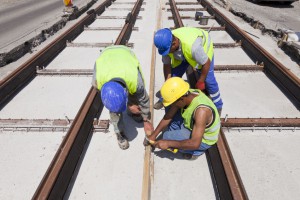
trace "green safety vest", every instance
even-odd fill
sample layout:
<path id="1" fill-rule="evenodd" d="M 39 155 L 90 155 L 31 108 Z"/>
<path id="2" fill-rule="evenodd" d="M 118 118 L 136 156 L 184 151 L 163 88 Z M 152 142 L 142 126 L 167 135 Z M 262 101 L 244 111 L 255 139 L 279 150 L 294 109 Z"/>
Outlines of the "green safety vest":
<path id="1" fill-rule="evenodd" d="M 212 101 L 203 93 L 199 90 L 195 89 L 188 90 L 192 93 L 199 93 L 199 95 L 193 99 L 190 105 L 185 109 L 181 109 L 181 113 L 184 120 L 184 126 L 190 130 L 192 130 L 194 125 L 194 118 L 193 118 L 195 110 L 200 106 L 203 106 L 211 108 L 214 113 L 214 118 L 212 124 L 208 127 L 205 128 L 205 131 L 202 140 L 205 144 L 212 145 L 216 143 L 218 139 L 218 135 L 220 130 L 221 122 L 220 124 L 220 119 L 217 108 L 216 107 Z"/>
<path id="2" fill-rule="evenodd" d="M 123 80 L 126 84 L 129 93 L 133 95 L 136 91 L 137 87 L 138 73 L 138 69 L 142 76 L 142 74 L 139 68 L 139 62 L 134 53 L 128 47 L 120 45 L 116 45 L 105 48 L 100 56 L 96 61 L 96 76 L 97 86 L 100 91 L 102 86 L 113 79 L 118 78 Z"/>
<path id="3" fill-rule="evenodd" d="M 202 69 L 202 65 L 200 65 L 193 59 L 192 54 L 192 46 L 195 41 L 198 37 L 201 37 L 203 42 L 202 44 L 205 52 L 210 60 L 212 60 L 214 50 L 213 49 L 213 43 L 211 39 L 210 40 L 210 44 L 208 47 L 208 38 L 209 36 L 207 31 L 198 28 L 186 27 L 182 27 L 172 31 L 172 34 L 177 37 L 180 41 L 182 50 L 184 56 L 187 61 L 193 68 Z M 172 67 L 174 68 L 180 65 L 182 61 L 178 60 L 175 59 L 173 53 L 171 53 L 167 55 L 169 55 L 171 59 Z"/>

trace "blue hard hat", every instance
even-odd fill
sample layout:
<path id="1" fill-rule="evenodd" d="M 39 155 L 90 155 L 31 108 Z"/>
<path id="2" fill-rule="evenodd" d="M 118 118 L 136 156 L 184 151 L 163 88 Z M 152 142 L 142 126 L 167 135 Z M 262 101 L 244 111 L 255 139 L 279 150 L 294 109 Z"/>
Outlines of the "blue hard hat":
<path id="1" fill-rule="evenodd" d="M 172 39 L 173 39 L 171 30 L 167 28 L 163 28 L 165 29 L 161 29 L 156 32 L 154 38 L 154 43 L 155 45 L 158 49 L 159 54 L 163 56 L 167 55 L 170 51 L 170 49 L 172 45 Z"/>
<path id="2" fill-rule="evenodd" d="M 126 107 L 128 99 L 127 91 L 120 83 L 113 81 L 109 81 L 102 86 L 101 91 L 101 98 L 104 105 L 110 112 L 119 113 L 120 113 L 126 110 Z"/>

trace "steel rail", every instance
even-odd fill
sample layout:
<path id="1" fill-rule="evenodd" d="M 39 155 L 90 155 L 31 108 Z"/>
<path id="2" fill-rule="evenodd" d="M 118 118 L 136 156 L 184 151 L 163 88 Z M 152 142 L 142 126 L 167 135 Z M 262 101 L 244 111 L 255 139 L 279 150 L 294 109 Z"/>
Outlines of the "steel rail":
<path id="1" fill-rule="evenodd" d="M 264 67 L 259 65 L 215 65 L 215 66 L 214 70 L 217 71 L 239 70 L 240 71 L 263 71 Z"/>
<path id="2" fill-rule="evenodd" d="M 300 118 L 231 118 L 225 119 L 225 118 L 221 120 L 221 122 L 223 127 L 300 127 Z"/>
<path id="3" fill-rule="evenodd" d="M 178 11 L 206 11 L 206 8 L 179 8 Z M 167 11 L 171 11 L 172 10 L 168 8 Z"/>
<path id="4" fill-rule="evenodd" d="M 52 76 L 91 76 L 93 75 L 93 70 L 91 69 L 61 69 L 63 70 L 57 69 L 37 69 L 36 75 L 40 75 L 47 76 L 47 75 Z M 263 66 L 257 65 L 215 65 L 215 71 L 226 71 L 230 70 L 249 71 L 263 71 Z"/>
<path id="5" fill-rule="evenodd" d="M 213 145 L 213 147 L 209 148 L 206 153 L 207 159 L 210 164 L 211 168 L 212 179 L 215 184 L 216 195 L 221 199 L 230 200 L 228 199 L 243 200 L 248 199 L 244 186 L 240 177 L 233 158 L 231 155 L 230 147 L 227 144 L 225 136 L 222 130 L 221 130 L 219 135 L 219 139 L 217 145 Z M 184 26 L 176 6 L 174 0 L 169 0 L 176 26 L 178 27 L 182 27 Z M 193 69 L 192 70 L 190 66 L 187 71 L 187 76 L 192 87 L 196 84 L 197 80 L 197 76 Z"/>
<path id="6" fill-rule="evenodd" d="M 94 9 L 87 12 L 87 15 L 73 26 L 44 48 L 38 53 L 26 62 L 19 67 L 7 77 L 0 81 L 0 108 L 4 106 L 11 98 L 31 80 L 33 79 L 36 73 L 36 66 L 45 66 L 50 63 L 52 59 L 60 53 L 65 47 L 67 41 L 70 41 L 77 37 L 84 29 L 84 27 L 92 23 L 94 20 L 97 14 L 101 14 L 105 9 L 105 7 L 109 6 L 113 0 L 106 0 L 99 6 L 94 10 Z"/>
<path id="7" fill-rule="evenodd" d="M 66 136 L 60 146 L 47 171 L 37 189 L 32 199 L 63 199 L 70 185 L 70 181 L 74 175 L 76 169 L 87 142 L 91 136 L 94 118 L 101 114 L 103 108 L 103 104 L 98 96 L 98 91 L 92 87 L 91 88 L 86 97 L 86 98 L 76 116 Z M 127 20 L 114 45 L 124 45 L 129 38 L 132 30 L 130 30 L 133 26 L 143 0 L 138 0 L 135 5 L 131 14 L 131 18 Z"/>
<path id="8" fill-rule="evenodd" d="M 217 31 L 225 31 L 225 26 L 215 27 L 206 27 L 203 26 L 199 27 L 194 27 L 196 28 L 200 28 L 204 30 Z M 175 27 L 170 27 L 171 30 L 175 29 Z"/>
<path id="9" fill-rule="evenodd" d="M 212 4 L 205 0 L 198 0 L 202 6 L 207 8 L 207 11 L 215 16 L 215 18 L 220 24 L 225 25 L 227 32 L 236 40 L 242 40 L 242 47 L 249 56 L 251 58 L 259 63 L 263 63 L 265 67 L 266 74 L 273 78 L 283 91 L 288 94 L 291 98 L 290 99 L 295 105 L 300 110 L 300 79 L 294 74 L 290 71 L 282 64 L 261 46 L 242 30 L 229 19 L 218 10 L 212 6 Z"/>

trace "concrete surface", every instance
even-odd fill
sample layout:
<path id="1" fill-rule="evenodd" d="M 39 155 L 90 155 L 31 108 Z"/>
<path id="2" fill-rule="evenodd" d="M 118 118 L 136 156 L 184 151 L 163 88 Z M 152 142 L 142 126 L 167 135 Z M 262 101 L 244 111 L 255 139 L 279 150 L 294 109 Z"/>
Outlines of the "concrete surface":
<path id="1" fill-rule="evenodd" d="M 129 139 L 130 147 L 126 152 L 119 149 L 115 135 L 111 125 L 108 133 L 94 133 L 92 137 L 72 186 L 68 195 L 68 199 L 141 199 L 144 148 L 142 144 L 144 137 L 144 131 L 142 125 L 135 122 L 125 114 L 125 132 Z M 243 135 L 239 133 L 231 137 L 232 132 L 226 133 L 230 145 L 250 199 L 276 199 L 277 195 L 283 199 L 294 199 L 298 197 L 299 179 L 299 163 L 292 161 L 297 155 L 299 139 L 297 135 L 299 130 L 284 134 L 257 132 Z M 7 177 L 7 181 L 0 181 L 0 199 L 21 199 L 15 191 L 25 195 L 26 199 L 31 197 L 50 162 L 62 138 L 65 133 L 57 133 L 53 141 L 49 133 L 38 133 L 39 137 L 32 138 L 30 133 L 18 133 L 14 136 L 0 133 L 1 153 L 9 149 L 6 154 L 0 153 L 2 159 L 0 173 L 1 177 Z M 44 77 L 38 76 L 7 105 L 1 110 L 0 118 L 64 118 L 66 114 L 71 119 L 75 116 L 87 92 L 91 86 L 91 77 Z M 299 112 L 274 84 L 261 72 L 222 72 L 216 74 L 224 104 L 222 116 L 235 117 L 299 117 Z M 215 199 L 213 188 L 205 156 L 201 156 L 198 160 L 190 162 L 181 159 L 181 154 L 164 153 L 153 153 L 154 167 L 154 176 L 151 196 L 155 199 L 195 199 L 201 197 L 205 199 Z M 154 31 L 159 27 L 168 27 L 175 26 L 166 18 L 171 14 L 165 10 L 170 7 L 163 4 L 167 1 L 156 1 L 146 0 L 142 7 L 146 10 L 140 12 L 142 19 L 137 21 L 135 26 L 139 27 L 139 31 L 134 31 L 129 41 L 134 43 L 134 51 L 140 61 L 146 84 L 148 90 L 150 83 L 150 73 Z M 58 69 L 85 69 L 92 68 L 101 48 L 83 48 L 67 47 L 61 55 L 53 60 L 48 67 Z M 299 70 L 295 64 L 274 47 L 272 39 L 257 32 L 227 11 L 226 14 L 243 28 L 259 35 L 259 39 L 255 39 L 295 73 L 299 75 Z M 254 64 L 240 48 L 215 49 L 216 64 Z M 110 31 L 86 31 L 73 42 L 110 42 L 115 34 Z M 163 83 L 161 58 L 156 51 L 155 66 L 156 66 L 155 89 L 154 94 L 159 90 Z M 109 20 L 98 19 L 89 27 L 120 27 L 123 20 L 117 20 L 113 23 Z M 214 42 L 233 42 L 229 36 L 220 31 L 211 33 Z M 26 148 L 28 153 L 36 152 L 31 160 L 23 160 L 25 149 L 16 152 L 12 147 L 24 145 L 24 139 L 26 145 L 35 149 Z M 31 173 L 21 170 L 17 177 L 10 174 L 21 168 L 13 164 L 15 160 L 20 161 Z M 154 125 L 156 125 L 164 114 L 164 110 L 154 111 Z M 25 183 L 18 182 L 21 177 L 27 178 L 28 182 L 23 189 L 8 190 L 16 185 L 21 186 Z M 164 8 L 161 23 L 156 22 L 160 5 Z M 105 108 L 99 119 L 109 119 L 108 112 Z M 14 67 L 8 67 L 4 73 L 11 71 Z M 284 146 L 280 149 L 273 147 L 279 144 Z M 208 26 L 215 24 L 211 19 Z M 284 182 L 284 187 L 277 181 Z M 118 3 L 117 8 L 123 7 Z M 30 97 L 35 96 L 34 102 Z M 36 162 L 31 161 L 36 158 Z"/>
<path id="2" fill-rule="evenodd" d="M 65 133 L 47 132 L 40 133 L 38 132 L 13 132 L 0 132 L 0 173 L 1 177 L 0 186 L 0 199 L 31 199 L 36 189 L 37 188 L 58 148 L 64 137 Z"/>
<path id="3" fill-rule="evenodd" d="M 91 76 L 83 77 L 77 77 L 75 76 L 71 77 L 61 76 L 63 77 L 39 76 L 32 81 L 21 91 L 1 110 L 0 115 L 0 119 L 6 119 L 10 118 L 15 119 L 65 119 L 65 115 L 70 119 L 74 119 L 79 109 L 91 86 Z"/>
<path id="4" fill-rule="evenodd" d="M 248 195 L 249 199 L 264 199 L 269 200 L 292 199 L 298 199 L 300 194 L 300 185 L 299 179 L 300 175 L 299 144 L 300 140 L 300 130 L 295 131 L 291 130 L 253 130 L 231 130 L 224 129 L 228 142 L 241 176 Z"/>

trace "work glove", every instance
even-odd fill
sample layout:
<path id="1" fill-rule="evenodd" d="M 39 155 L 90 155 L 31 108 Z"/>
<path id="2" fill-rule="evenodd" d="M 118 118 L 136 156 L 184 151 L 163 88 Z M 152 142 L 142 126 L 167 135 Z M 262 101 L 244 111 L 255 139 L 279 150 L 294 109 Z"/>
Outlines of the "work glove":
<path id="1" fill-rule="evenodd" d="M 195 86 L 196 88 L 202 91 L 206 90 L 205 89 L 205 82 L 198 81 Z"/>

